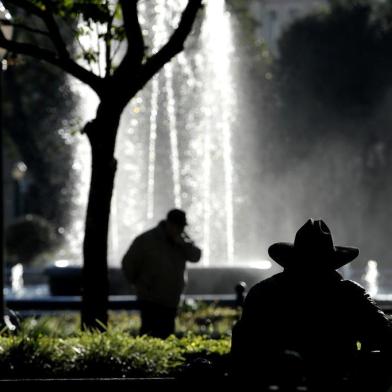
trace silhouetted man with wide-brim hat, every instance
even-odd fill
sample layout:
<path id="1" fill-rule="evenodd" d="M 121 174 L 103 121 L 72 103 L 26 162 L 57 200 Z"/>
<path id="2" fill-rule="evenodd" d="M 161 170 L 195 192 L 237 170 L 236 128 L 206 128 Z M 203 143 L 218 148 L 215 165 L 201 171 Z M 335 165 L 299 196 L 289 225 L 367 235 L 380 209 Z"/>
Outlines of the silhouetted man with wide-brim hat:
<path id="1" fill-rule="evenodd" d="M 388 319 L 360 285 L 348 280 L 344 280 L 336 270 L 358 257 L 359 249 L 351 247 L 335 246 L 329 228 L 322 220 L 309 219 L 297 232 L 293 243 L 278 242 L 270 246 L 268 251 L 271 258 L 283 267 L 283 271 L 255 285 L 249 292 L 245 300 L 241 318 L 233 329 L 232 344 L 233 375 L 242 382 L 272 384 L 307 384 L 311 390 L 348 390 L 354 382 L 362 388 L 371 380 L 373 391 L 385 390 L 390 378 L 387 374 L 383 374 L 383 358 L 392 364 L 392 328 Z M 368 368 L 358 370 L 363 364 L 363 360 L 373 350 L 379 350 L 381 354 L 377 356 L 379 375 L 372 378 L 371 362 Z"/>

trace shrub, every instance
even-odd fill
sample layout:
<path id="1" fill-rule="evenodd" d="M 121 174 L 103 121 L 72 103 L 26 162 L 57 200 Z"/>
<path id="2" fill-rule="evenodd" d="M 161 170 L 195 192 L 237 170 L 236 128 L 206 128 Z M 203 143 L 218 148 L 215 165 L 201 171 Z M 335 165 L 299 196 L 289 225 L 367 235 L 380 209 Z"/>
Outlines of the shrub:
<path id="1" fill-rule="evenodd" d="M 144 336 L 137 336 L 140 324 L 138 312 L 109 312 L 109 327 L 104 333 L 80 330 L 80 317 L 78 313 L 67 313 L 61 316 L 31 317 L 22 320 L 17 335 L 4 330 L 0 335 L 0 378 L 61 378 L 106 377 L 111 378 L 180 376 L 184 374 L 193 374 L 207 364 L 210 372 L 221 375 L 227 372 L 228 362 L 228 354 L 230 350 L 230 335 L 228 330 L 217 333 L 219 323 L 231 329 L 232 322 L 239 315 L 237 310 L 216 307 L 200 303 L 182 307 L 178 320 L 179 334 L 165 340 Z M 200 325 L 209 325 L 211 334 L 201 334 Z M 187 325 L 191 330 L 185 332 Z"/>
<path id="2" fill-rule="evenodd" d="M 37 334 L 30 336 L 23 333 L 15 336 L 0 336 L 0 378 L 38 378 L 69 377 L 73 378 L 90 377 L 157 377 L 178 375 L 184 367 L 195 358 L 206 358 L 217 364 L 217 358 L 226 358 L 230 348 L 230 339 L 211 339 L 200 336 L 191 335 L 181 338 L 171 337 L 165 340 L 148 337 L 133 337 L 126 333 L 108 329 L 105 333 L 93 332 L 81 332 L 76 336 L 62 338 Z"/>
<path id="3" fill-rule="evenodd" d="M 19 262 L 26 264 L 35 262 L 39 257 L 43 259 L 56 250 L 60 242 L 60 238 L 54 226 L 47 220 L 39 216 L 29 214 L 19 219 L 12 224 L 8 226 L 6 233 L 6 247 L 8 258 L 12 263 Z"/>

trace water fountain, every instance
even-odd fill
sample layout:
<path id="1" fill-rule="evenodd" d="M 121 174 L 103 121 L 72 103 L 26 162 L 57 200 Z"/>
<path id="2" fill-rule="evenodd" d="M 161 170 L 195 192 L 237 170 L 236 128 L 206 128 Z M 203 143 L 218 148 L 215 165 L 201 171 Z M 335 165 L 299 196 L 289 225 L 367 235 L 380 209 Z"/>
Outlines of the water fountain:
<path id="1" fill-rule="evenodd" d="M 113 196 L 109 237 L 109 264 L 114 267 L 118 266 L 126 249 L 137 234 L 154 225 L 173 207 L 182 208 L 188 212 L 190 236 L 203 248 L 202 266 L 229 267 L 248 260 L 239 260 L 236 254 L 236 245 L 241 239 L 236 234 L 234 218 L 236 203 L 235 174 L 236 166 L 233 161 L 232 146 L 233 121 L 236 115 L 236 88 L 232 70 L 234 46 L 230 15 L 226 10 L 224 0 L 214 0 L 206 3 L 204 17 L 187 43 L 186 49 L 164 68 L 129 105 L 124 112 L 117 140 L 116 155 L 119 163 Z M 141 22 L 146 42 L 153 54 L 165 43 L 178 22 L 180 12 L 187 2 L 183 0 L 155 0 L 155 7 L 147 7 L 145 2 L 140 3 Z M 75 169 L 80 172 L 79 193 L 70 240 L 74 260 L 80 254 L 85 203 L 89 176 L 89 151 L 86 140 L 81 140 L 77 145 Z M 78 87 L 83 98 L 82 115 L 87 119 L 93 115 L 98 100 L 85 87 Z M 266 260 L 253 265 L 257 277 L 264 276 L 272 265 Z"/>
<path id="2" fill-rule="evenodd" d="M 175 206 L 183 208 L 189 213 L 191 234 L 204 249 L 203 264 L 208 266 L 211 262 L 232 264 L 234 260 L 233 191 L 233 167 L 231 149 L 231 121 L 234 114 L 235 99 L 233 82 L 230 71 L 230 56 L 233 49 L 231 35 L 229 15 L 224 13 L 224 1 L 214 1 L 207 5 L 205 18 L 198 37 L 192 37 L 187 49 L 171 62 L 131 104 L 124 116 L 117 146 L 117 156 L 120 163 L 113 200 L 113 212 L 111 230 L 112 262 L 117 263 L 130 240 L 138 233 L 165 216 L 167 210 Z M 176 24 L 179 10 L 183 5 L 183 1 L 171 2 L 176 5 L 170 9 L 164 1 L 158 1 L 152 15 L 146 15 L 146 19 L 154 21 L 155 28 L 149 38 L 154 51 L 166 41 L 171 30 Z M 145 9 L 142 13 L 152 13 Z M 117 212 L 121 210 L 121 218 Z"/>
<path id="3" fill-rule="evenodd" d="M 308 215 L 321 214 L 338 223 L 334 208 L 332 212 L 326 207 L 320 210 L 320 203 L 312 203 L 323 194 L 328 204 L 329 195 L 325 173 L 337 172 L 326 170 L 308 195 L 308 178 L 314 179 L 313 167 L 327 167 L 332 162 L 351 162 L 349 173 L 358 173 L 357 160 L 347 158 L 357 155 L 354 146 L 349 154 L 346 147 L 342 151 L 342 159 L 331 159 L 334 146 L 323 146 L 313 154 L 318 165 L 309 164 L 309 159 L 277 179 L 272 165 L 256 169 L 263 174 L 248 180 L 253 188 L 258 187 L 252 200 L 254 208 L 249 209 L 245 217 L 241 215 L 240 201 L 250 197 L 238 183 L 238 177 L 250 174 L 249 159 L 245 164 L 235 155 L 240 137 L 247 140 L 246 146 L 257 144 L 253 135 L 238 133 L 238 111 L 244 111 L 244 103 L 238 99 L 239 81 L 234 75 L 237 49 L 230 16 L 225 9 L 224 0 L 211 0 L 206 2 L 205 13 L 184 51 L 162 70 L 130 104 L 124 113 L 118 139 L 116 153 L 119 163 L 112 204 L 111 225 L 109 236 L 109 261 L 112 268 L 118 267 L 123 253 L 133 238 L 142 231 L 154 225 L 174 206 L 183 208 L 189 213 L 190 234 L 203 249 L 204 255 L 201 263 L 204 268 L 227 268 L 245 264 L 253 259 L 264 259 L 268 245 L 274 240 L 291 240 L 296 230 Z M 80 270 L 84 220 L 89 178 L 89 148 L 84 136 L 77 136 L 74 168 L 78 178 L 75 208 L 72 212 L 73 226 L 69 234 L 69 248 L 58 256 L 79 265 Z M 143 29 L 150 52 L 154 52 L 164 43 L 177 21 L 186 0 L 154 0 L 154 7 L 144 1 L 140 2 Z M 82 98 L 81 116 L 85 122 L 93 117 L 97 102 L 95 95 L 85 87 L 74 84 Z M 260 126 L 258 153 L 265 156 L 264 161 L 268 163 L 268 149 L 272 150 L 278 146 L 268 144 L 268 135 Z M 270 262 L 257 260 L 256 265 L 261 277 L 272 273 Z M 340 219 L 345 222 L 340 228 L 339 236 L 345 240 L 347 219 Z M 347 266 L 344 276 L 356 278 L 355 270 Z M 354 227 L 362 227 L 360 215 L 355 212 Z M 330 176 L 336 190 L 336 182 L 341 183 L 342 177 Z M 61 260 L 57 264 L 62 268 L 68 264 Z M 253 156 L 255 151 L 246 150 Z M 242 175 L 238 168 L 242 164 Z"/>

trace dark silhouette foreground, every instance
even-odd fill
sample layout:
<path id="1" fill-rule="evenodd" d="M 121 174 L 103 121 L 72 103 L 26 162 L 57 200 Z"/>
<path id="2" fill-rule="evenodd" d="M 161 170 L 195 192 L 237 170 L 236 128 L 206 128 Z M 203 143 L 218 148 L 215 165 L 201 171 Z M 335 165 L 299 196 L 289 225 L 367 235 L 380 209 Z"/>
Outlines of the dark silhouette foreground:
<path id="1" fill-rule="evenodd" d="M 297 232 L 294 243 L 275 243 L 269 249 L 269 255 L 285 269 L 281 272 L 255 285 L 245 299 L 242 317 L 234 327 L 232 337 L 232 374 L 238 382 L 265 386 L 275 384 L 292 391 L 295 385 L 306 385 L 311 391 L 386 391 L 391 382 L 392 358 L 392 324 L 360 285 L 345 279 L 335 270 L 357 257 L 359 249 L 334 246 L 331 233 L 323 221 L 310 219 Z"/>
<path id="2" fill-rule="evenodd" d="M 175 209 L 168 212 L 166 220 L 161 221 L 158 226 L 138 236 L 133 242 L 122 260 L 123 271 L 129 282 L 135 286 L 140 309 L 142 323 L 140 333 L 164 339 L 175 332 L 175 320 L 180 299 L 185 283 L 186 261 L 197 262 L 201 259 L 201 251 L 184 231 L 187 224 L 186 215 L 182 210 Z"/>

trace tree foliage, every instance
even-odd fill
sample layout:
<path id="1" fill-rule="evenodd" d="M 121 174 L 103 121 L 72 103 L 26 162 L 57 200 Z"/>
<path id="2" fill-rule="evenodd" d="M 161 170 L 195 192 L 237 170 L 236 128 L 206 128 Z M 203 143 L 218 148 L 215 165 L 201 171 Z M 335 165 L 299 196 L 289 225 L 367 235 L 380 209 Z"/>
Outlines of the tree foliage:
<path id="1" fill-rule="evenodd" d="M 281 38 L 279 47 L 280 53 L 275 72 L 283 109 L 289 107 L 292 115 L 299 106 L 306 106 L 312 122 L 314 118 L 327 119 L 332 115 L 340 119 L 356 117 L 364 118 L 372 115 L 389 90 L 392 81 L 391 77 L 392 53 L 390 47 L 392 32 L 388 23 L 386 14 L 381 14 L 367 1 L 352 1 L 350 2 L 334 2 L 329 12 L 309 16 L 293 24 Z"/>
<path id="2" fill-rule="evenodd" d="M 17 59 L 10 58 L 8 70 L 4 74 L 4 127 L 9 155 L 12 160 L 20 159 L 24 161 L 28 169 L 29 181 L 31 185 L 26 191 L 24 213 L 32 213 L 37 214 L 49 220 L 57 227 L 66 227 L 69 219 L 69 211 L 72 206 L 72 166 L 73 162 L 72 147 L 71 123 L 77 99 L 71 89 L 68 77 L 53 66 L 34 61 L 29 58 Z M 15 30 L 15 39 L 28 39 L 30 34 L 25 31 Z M 72 42 L 70 37 L 66 37 L 68 42 Z M 46 202 L 51 198 L 51 203 Z"/>
<path id="3" fill-rule="evenodd" d="M 392 186 L 388 180 L 392 167 L 390 156 L 392 150 L 391 125 L 392 50 L 391 3 L 364 1 L 333 1 L 328 11 L 306 17 L 293 23 L 282 36 L 279 43 L 280 51 L 273 68 L 274 82 L 278 98 L 273 114 L 274 126 L 270 135 L 271 145 L 278 146 L 271 155 L 278 177 L 291 185 L 290 210 L 332 218 L 346 235 L 347 240 L 358 245 L 362 250 L 361 259 L 387 260 L 392 256 L 387 244 L 391 234 L 389 222 L 391 214 L 389 208 Z"/>
<path id="4" fill-rule="evenodd" d="M 9 262 L 18 263 L 29 264 L 37 261 L 40 265 L 48 261 L 50 252 L 55 250 L 59 243 L 59 237 L 53 225 L 42 217 L 30 214 L 20 218 L 7 228 L 6 239 L 6 248 Z"/>

